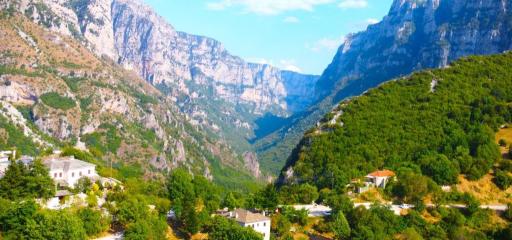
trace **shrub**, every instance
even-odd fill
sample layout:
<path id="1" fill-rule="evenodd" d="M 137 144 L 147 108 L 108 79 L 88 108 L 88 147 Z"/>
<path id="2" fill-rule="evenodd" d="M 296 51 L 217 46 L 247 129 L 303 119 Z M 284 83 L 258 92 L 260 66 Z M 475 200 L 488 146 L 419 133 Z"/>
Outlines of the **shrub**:
<path id="1" fill-rule="evenodd" d="M 505 190 L 509 188 L 512 184 L 512 177 L 509 176 L 507 172 L 499 170 L 497 170 L 494 178 L 494 182 L 500 189 Z"/>
<path id="2" fill-rule="evenodd" d="M 84 228 L 88 236 L 95 236 L 109 229 L 110 221 L 110 219 L 106 217 L 102 216 L 102 214 L 100 211 L 96 211 L 89 208 L 83 208 L 78 211 L 77 214 L 84 224 Z"/>

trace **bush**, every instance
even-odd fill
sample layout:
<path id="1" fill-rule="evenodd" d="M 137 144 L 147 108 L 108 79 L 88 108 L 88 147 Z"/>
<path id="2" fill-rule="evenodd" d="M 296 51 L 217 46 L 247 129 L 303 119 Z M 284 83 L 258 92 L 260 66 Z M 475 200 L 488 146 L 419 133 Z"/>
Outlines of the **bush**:
<path id="1" fill-rule="evenodd" d="M 60 109 L 66 111 L 75 107 L 76 105 L 75 101 L 71 98 L 62 96 L 55 92 L 50 92 L 44 94 L 40 96 L 40 98 L 44 104 L 48 106 L 56 109 Z"/>
<path id="2" fill-rule="evenodd" d="M 84 208 L 79 210 L 78 210 L 77 214 L 84 224 L 84 228 L 88 236 L 96 236 L 99 234 L 108 230 L 110 225 L 110 219 L 106 217 L 103 217 L 101 212 L 100 211 L 96 211 L 89 208 Z"/>
<path id="3" fill-rule="evenodd" d="M 128 225 L 125 231 L 124 239 L 129 240 L 152 240 L 167 239 L 166 235 L 167 225 L 166 221 L 155 216 L 150 217 L 145 219 L 140 219 L 133 223 Z"/>
<path id="4" fill-rule="evenodd" d="M 507 172 L 499 170 L 497 170 L 495 176 L 493 180 L 494 182 L 500 189 L 505 190 L 509 188 L 512 184 L 512 177 L 509 176 Z"/>

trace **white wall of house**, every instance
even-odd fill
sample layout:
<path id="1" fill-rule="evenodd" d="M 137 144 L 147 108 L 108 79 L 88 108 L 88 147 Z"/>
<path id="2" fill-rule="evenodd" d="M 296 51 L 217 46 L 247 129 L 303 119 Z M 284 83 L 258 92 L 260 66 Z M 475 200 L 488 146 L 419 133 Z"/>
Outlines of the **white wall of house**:
<path id="1" fill-rule="evenodd" d="M 271 221 L 269 220 L 265 221 L 261 221 L 259 222 L 240 224 L 244 227 L 248 227 L 252 228 L 257 232 L 261 234 L 263 234 L 264 240 L 269 240 L 270 238 L 270 233 Z"/>
<path id="2" fill-rule="evenodd" d="M 80 178 L 85 177 L 91 178 L 97 176 L 97 171 L 96 173 L 95 167 L 83 167 L 85 168 L 71 169 L 70 169 L 66 171 L 63 169 L 50 169 L 49 173 L 52 178 L 56 181 L 63 181 L 67 183 L 69 187 L 74 187 Z"/>

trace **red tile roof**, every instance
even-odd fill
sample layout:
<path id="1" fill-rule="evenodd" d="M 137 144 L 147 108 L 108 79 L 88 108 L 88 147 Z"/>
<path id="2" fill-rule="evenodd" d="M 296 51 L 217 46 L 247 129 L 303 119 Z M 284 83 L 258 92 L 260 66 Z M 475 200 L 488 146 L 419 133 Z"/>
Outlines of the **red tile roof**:
<path id="1" fill-rule="evenodd" d="M 393 171 L 387 170 L 384 170 L 380 171 L 376 171 L 369 174 L 368 175 L 368 176 L 377 177 L 392 177 L 396 175 Z"/>

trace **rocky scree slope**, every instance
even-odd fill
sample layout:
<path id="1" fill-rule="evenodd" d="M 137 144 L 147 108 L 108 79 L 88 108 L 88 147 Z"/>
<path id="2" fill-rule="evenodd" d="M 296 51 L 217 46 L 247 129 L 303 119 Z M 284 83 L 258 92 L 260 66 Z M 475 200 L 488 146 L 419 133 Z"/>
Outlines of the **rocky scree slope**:
<path id="1" fill-rule="evenodd" d="M 106 162 L 114 161 L 114 165 L 121 171 L 126 166 L 140 166 L 139 171 L 149 177 L 158 177 L 163 173 L 178 167 L 184 167 L 193 173 L 203 175 L 226 186 L 240 186 L 253 180 L 240 157 L 231 150 L 229 146 L 217 139 L 211 139 L 189 123 L 172 100 L 134 73 L 125 70 L 109 60 L 100 59 L 81 44 L 73 39 L 42 28 L 10 8 L 2 12 L 0 23 L 0 98 L 3 109 L 0 118 L 0 133 L 7 137 L 2 146 L 17 147 L 23 141 L 15 141 L 10 139 L 28 139 L 31 143 L 25 148 L 27 153 L 33 154 L 45 147 L 57 147 L 70 144 L 89 151 Z M 21 121 L 18 116 L 25 116 Z"/>
<path id="2" fill-rule="evenodd" d="M 459 58 L 470 55 L 481 55 L 501 53 L 512 48 L 512 2 L 508 0 L 487 1 L 473 0 L 394 0 L 388 15 L 379 23 L 369 26 L 366 31 L 348 36 L 331 63 L 324 72 L 316 84 L 316 91 L 319 101 L 305 114 L 295 116 L 289 124 L 265 138 L 260 140 L 255 144 L 263 164 L 276 162 L 282 163 L 300 140 L 304 132 L 313 126 L 340 101 L 346 98 L 358 95 L 371 88 L 377 86 L 383 82 L 421 69 L 446 67 L 449 63 Z"/>

